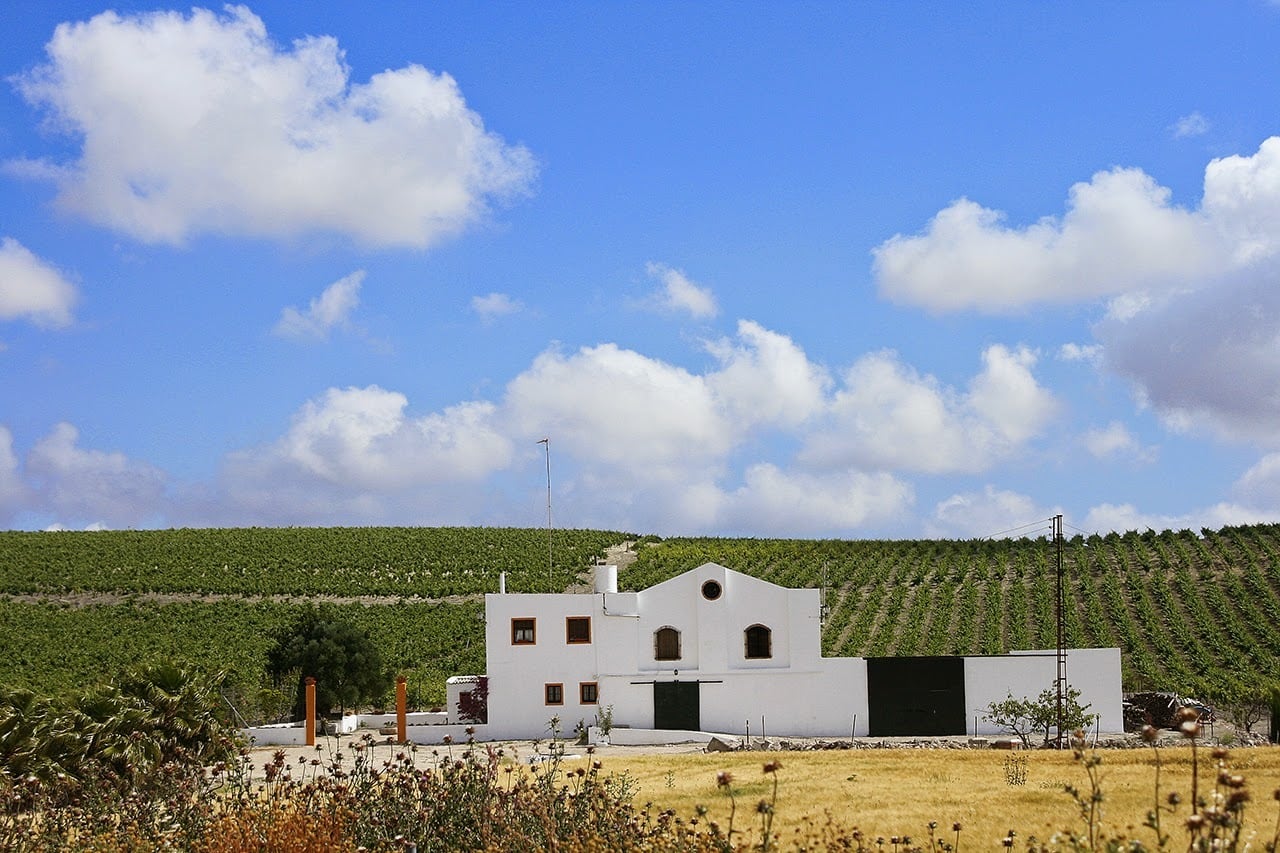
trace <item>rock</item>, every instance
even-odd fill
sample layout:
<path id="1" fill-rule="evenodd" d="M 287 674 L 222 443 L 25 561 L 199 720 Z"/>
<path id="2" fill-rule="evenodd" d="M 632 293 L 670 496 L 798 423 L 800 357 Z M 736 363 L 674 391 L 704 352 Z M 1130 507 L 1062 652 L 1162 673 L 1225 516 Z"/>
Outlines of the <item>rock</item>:
<path id="1" fill-rule="evenodd" d="M 705 746 L 705 751 L 709 753 L 714 752 L 726 752 L 735 751 L 738 747 L 737 743 L 731 744 L 717 737 L 712 737 Z"/>

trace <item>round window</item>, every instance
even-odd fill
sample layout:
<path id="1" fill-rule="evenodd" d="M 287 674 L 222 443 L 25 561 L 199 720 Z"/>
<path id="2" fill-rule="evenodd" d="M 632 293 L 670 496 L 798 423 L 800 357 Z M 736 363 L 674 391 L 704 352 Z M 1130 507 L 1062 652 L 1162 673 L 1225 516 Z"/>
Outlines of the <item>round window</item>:
<path id="1" fill-rule="evenodd" d="M 712 580 L 708 580 L 702 584 L 701 590 L 703 597 L 709 600 L 715 600 L 719 598 L 722 592 L 722 588 L 719 582 Z"/>

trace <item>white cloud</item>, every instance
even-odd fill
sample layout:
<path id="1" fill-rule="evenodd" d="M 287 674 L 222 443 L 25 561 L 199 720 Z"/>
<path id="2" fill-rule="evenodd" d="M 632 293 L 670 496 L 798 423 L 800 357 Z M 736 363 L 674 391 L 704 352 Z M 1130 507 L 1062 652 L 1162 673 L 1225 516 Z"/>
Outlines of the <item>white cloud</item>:
<path id="1" fill-rule="evenodd" d="M 1207 272 L 1223 256 L 1215 232 L 1195 213 L 1170 205 L 1170 192 L 1138 169 L 1116 169 L 1095 174 L 1089 182 L 1071 186 L 1066 213 L 1061 219 L 1047 218 L 1023 228 L 1005 226 L 1003 214 L 962 198 L 937 214 L 922 235 L 897 235 L 875 249 L 873 269 L 881 293 L 892 300 L 940 311 L 971 309 L 994 312 L 1017 310 L 1034 303 L 1082 301 L 1145 288 L 1169 288 Z"/>
<path id="2" fill-rule="evenodd" d="M 311 300 L 305 313 L 293 306 L 286 307 L 273 330 L 274 335 L 297 340 L 310 339 L 326 339 L 332 329 L 347 326 L 351 314 L 359 304 L 359 293 L 366 274 L 362 269 L 348 275 L 330 285 L 317 297 Z"/>
<path id="3" fill-rule="evenodd" d="M 1280 330 L 1280 289 L 1275 285 L 1280 269 L 1267 264 L 1255 264 L 1191 293 L 1154 303 L 1125 321 L 1109 318 L 1095 326 L 1095 333 L 1106 347 L 1108 368 L 1133 381 L 1140 399 L 1159 413 L 1168 427 L 1183 431 L 1207 429 L 1228 438 L 1256 443 L 1263 447 L 1280 447 L 1280 435 L 1275 428 L 1280 410 Z"/>
<path id="4" fill-rule="evenodd" d="M 938 503 L 935 509 L 933 518 L 925 523 L 926 535 L 933 538 L 991 538 L 1048 536 L 1050 532 L 1050 519 L 1062 511 L 1056 508 L 1039 506 L 1028 496 L 988 485 L 980 492 L 958 493 Z"/>
<path id="5" fill-rule="evenodd" d="M 936 309 L 1008 310 L 1046 301 L 1106 299 L 1106 314 L 1093 330 L 1105 353 L 1105 367 L 1132 381 L 1138 401 L 1153 408 L 1171 430 L 1210 432 L 1270 449 L 1280 445 L 1274 426 L 1280 415 L 1280 358 L 1280 178 L 1280 136 L 1263 141 L 1254 155 L 1217 158 L 1206 165 L 1200 209 L 1186 210 L 1170 205 L 1168 192 L 1139 170 L 1112 170 L 1072 188 L 1067 215 L 1021 228 L 1004 227 L 998 214 L 965 200 L 942 210 L 922 235 L 892 238 L 876 250 L 876 275 L 886 296 Z M 1063 357 L 1083 356 L 1088 351 L 1062 348 Z"/>
<path id="6" fill-rule="evenodd" d="M 17 456 L 14 451 L 12 432 L 5 426 L 0 424 L 0 519 L 21 506 L 26 498 L 26 488 L 22 480 Z"/>
<path id="7" fill-rule="evenodd" d="M 5 237 L 0 240 L 0 320 L 27 318 L 37 325 L 49 327 L 64 327 L 72 322 L 72 310 L 77 299 L 77 291 L 64 275 L 51 265 L 41 259 L 13 238 Z"/>
<path id="8" fill-rule="evenodd" d="M 35 444 L 28 455 L 25 468 L 38 508 L 64 520 L 76 519 L 120 527 L 136 526 L 152 520 L 162 508 L 166 487 L 166 476 L 162 471 L 148 464 L 129 459 L 124 453 L 84 449 L 78 446 L 79 430 L 65 421 L 56 425 L 50 433 Z"/>
<path id="9" fill-rule="evenodd" d="M 1252 506 L 1271 509 L 1275 513 L 1280 513 L 1280 452 L 1272 452 L 1264 456 L 1241 476 L 1233 486 L 1233 492 L 1239 499 Z"/>
<path id="10" fill-rule="evenodd" d="M 523 308 L 522 303 L 506 294 L 495 292 L 482 296 L 476 296 L 471 299 L 471 308 L 484 322 L 488 323 L 499 317 L 516 313 Z"/>
<path id="11" fill-rule="evenodd" d="M 831 381 L 825 370 L 809 361 L 803 350 L 787 336 L 767 330 L 755 322 L 744 320 L 738 323 L 738 345 L 725 338 L 709 344 L 707 349 L 721 361 L 721 368 L 706 377 L 710 387 L 730 418 L 743 427 L 759 424 L 770 424 L 793 427 L 800 425 L 823 409 L 825 392 Z"/>
<path id="12" fill-rule="evenodd" d="M 1092 533 L 1105 534 L 1110 532 L 1180 530 L 1218 529 L 1224 526 L 1275 522 L 1275 514 L 1232 503 L 1219 503 L 1208 507 L 1193 510 L 1183 514 L 1163 514 L 1145 513 L 1130 504 L 1102 504 L 1090 509 L 1080 527 Z"/>
<path id="13" fill-rule="evenodd" d="M 1104 459 L 1121 456 L 1137 462 L 1148 463 L 1154 461 L 1156 454 L 1154 448 L 1143 446 L 1132 434 L 1125 425 L 1116 420 L 1104 427 L 1087 430 L 1081 440 L 1090 454 L 1099 459 Z"/>
<path id="14" fill-rule="evenodd" d="M 657 304 L 666 311 L 687 313 L 697 319 L 709 319 L 717 315 L 718 309 L 713 293 L 709 288 L 701 287 L 688 278 L 682 270 L 674 269 L 664 264 L 649 262 L 646 268 L 649 275 L 662 283 L 662 290 L 656 297 Z"/>
<path id="15" fill-rule="evenodd" d="M 1099 363 L 1103 356 L 1103 349 L 1100 345 L 1090 344 L 1085 345 L 1069 342 L 1060 346 L 1058 356 L 1062 361 L 1074 362 L 1078 361 L 1093 364 Z"/>
<path id="16" fill-rule="evenodd" d="M 580 457 L 628 471 L 644 471 L 648 477 L 671 478 L 685 477 L 692 468 L 716 463 L 733 447 L 735 431 L 704 377 L 608 343 L 566 356 L 554 350 L 540 354 L 531 367 L 508 384 L 505 406 L 517 431 L 528 438 L 552 435 L 555 442 L 570 445 Z"/>
<path id="17" fill-rule="evenodd" d="M 1217 230 L 1222 233 L 1231 249 L 1233 262 L 1243 264 L 1274 257 L 1280 249 L 1280 137 L 1272 137 L 1262 142 L 1256 154 L 1247 157 L 1238 155 L 1212 160 L 1205 169 L 1203 209 Z"/>
<path id="18" fill-rule="evenodd" d="M 983 353 L 983 370 L 972 379 L 966 392 L 943 387 L 935 378 L 918 374 L 887 351 L 864 356 L 845 373 L 842 386 L 830 403 L 827 421 L 807 438 L 799 458 L 810 466 L 854 466 L 864 470 L 916 471 L 935 474 L 980 471 L 1014 452 L 1044 428 L 1059 406 L 1052 396 L 1036 382 L 1031 372 L 1036 357 L 1029 351 L 995 345 Z"/>
<path id="19" fill-rule="evenodd" d="M 1196 110 L 1189 114 L 1181 117 L 1171 126 L 1170 130 L 1175 138 L 1183 138 L 1201 136 L 1208 132 L 1211 126 L 1207 118 Z"/>
<path id="20" fill-rule="evenodd" d="M 351 492 L 388 493 L 416 487 L 478 480 L 505 466 L 513 454 L 511 444 L 494 423 L 494 406 L 483 402 L 462 403 L 438 412 L 412 419 L 404 414 L 409 400 L 402 394 L 370 386 L 363 388 L 332 388 L 319 398 L 307 402 L 294 417 L 288 433 L 269 446 L 233 454 L 229 461 L 228 478 L 240 487 L 277 481 L 292 486 L 309 483 L 329 484 Z"/>
<path id="21" fill-rule="evenodd" d="M 307 36 L 284 50 L 271 41 L 261 20 L 243 6 L 228 6 L 222 14 L 201 10 L 123 15 L 107 11 L 86 22 L 60 24 L 46 48 L 49 62 L 18 78 L 18 88 L 30 103 L 45 108 L 57 127 L 84 140 L 79 159 L 65 164 L 26 161 L 10 164 L 10 170 L 56 183 L 59 206 L 148 243 L 179 243 L 199 232 L 285 237 L 314 232 L 340 233 L 367 245 L 426 247 L 461 230 L 484 214 L 491 200 L 526 191 L 536 171 L 530 154 L 485 130 L 480 117 L 467 106 L 453 78 L 413 65 L 381 72 L 363 83 L 352 82 L 335 38 Z"/>
<path id="22" fill-rule="evenodd" d="M 751 465 L 745 472 L 743 486 L 721 497 L 718 521 L 720 525 L 764 535 L 842 535 L 865 525 L 894 519 L 910 508 L 915 496 L 910 486 L 890 474 L 842 471 L 820 475 L 785 471 L 770 463 Z"/>

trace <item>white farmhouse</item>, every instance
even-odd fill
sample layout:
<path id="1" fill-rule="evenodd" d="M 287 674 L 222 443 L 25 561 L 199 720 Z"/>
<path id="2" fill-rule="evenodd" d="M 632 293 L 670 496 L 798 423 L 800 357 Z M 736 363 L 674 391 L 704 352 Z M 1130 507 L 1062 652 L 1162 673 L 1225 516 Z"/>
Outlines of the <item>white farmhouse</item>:
<path id="1" fill-rule="evenodd" d="M 802 736 L 870 736 L 996 733 L 982 715 L 988 704 L 1008 695 L 1033 697 L 1056 682 L 1056 651 L 1018 652 L 1002 656 L 874 658 L 826 658 L 821 655 L 819 590 L 786 588 L 710 563 L 642 591 L 618 593 L 616 566 L 597 566 L 594 594 L 486 594 L 488 717 L 485 738 L 534 738 L 546 735 L 549 719 L 558 716 L 567 732 L 580 721 L 591 726 L 605 706 L 611 706 L 614 727 L 671 732 L 712 732 Z M 1068 681 L 1100 717 L 1099 728 L 1108 733 L 1122 731 L 1120 653 L 1114 649 L 1070 649 L 1067 659 Z"/>

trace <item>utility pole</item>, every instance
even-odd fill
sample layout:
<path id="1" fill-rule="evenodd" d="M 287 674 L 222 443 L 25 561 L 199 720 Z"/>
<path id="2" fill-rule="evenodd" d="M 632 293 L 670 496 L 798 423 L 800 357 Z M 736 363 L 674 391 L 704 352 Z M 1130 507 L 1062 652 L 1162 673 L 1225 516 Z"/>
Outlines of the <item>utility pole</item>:
<path id="1" fill-rule="evenodd" d="M 1064 722 L 1064 697 L 1066 686 L 1066 658 L 1065 635 L 1063 540 L 1063 514 L 1058 514 L 1052 518 L 1052 535 L 1055 543 L 1056 559 L 1056 638 L 1057 646 L 1056 677 L 1057 725 L 1058 748 L 1065 748 L 1063 728 Z"/>
<path id="2" fill-rule="evenodd" d="M 547 515 L 548 550 L 548 575 L 549 587 L 548 592 L 553 592 L 553 563 L 552 540 L 552 505 L 551 500 L 552 496 L 549 445 L 549 437 L 545 437 L 537 443 L 544 445 L 546 459 L 547 497 L 546 501 Z"/>

